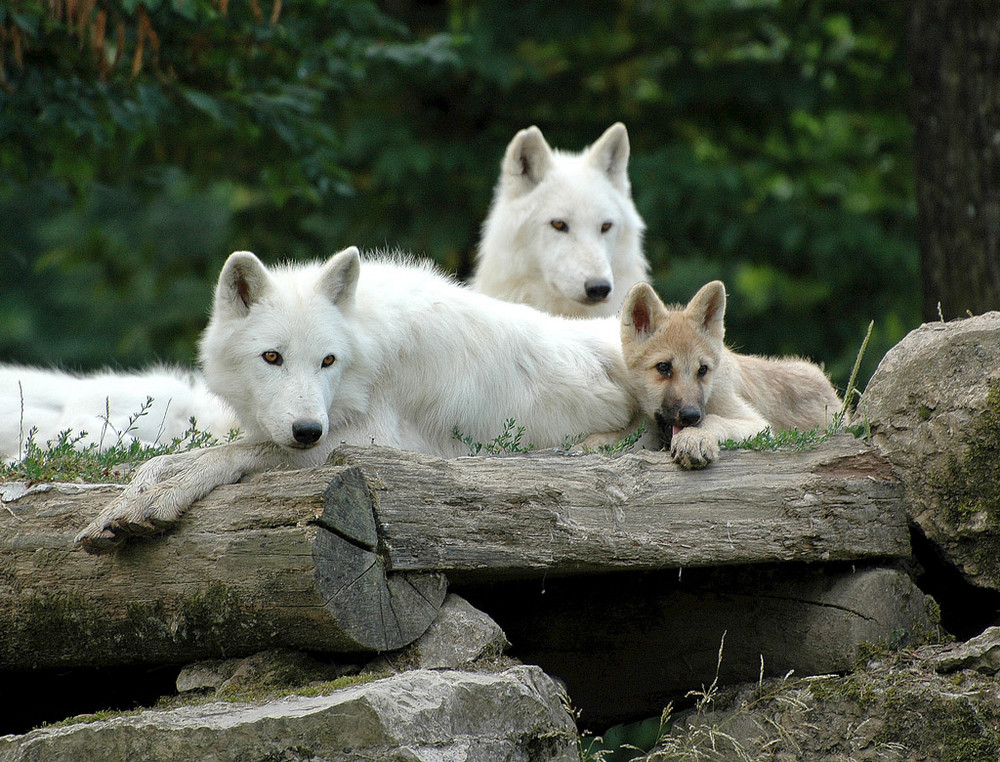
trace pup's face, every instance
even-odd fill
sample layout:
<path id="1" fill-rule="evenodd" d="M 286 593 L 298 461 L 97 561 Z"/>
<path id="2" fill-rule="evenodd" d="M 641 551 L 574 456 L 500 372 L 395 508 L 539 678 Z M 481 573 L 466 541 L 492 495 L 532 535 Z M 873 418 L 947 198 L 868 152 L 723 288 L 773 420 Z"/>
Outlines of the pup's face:
<path id="1" fill-rule="evenodd" d="M 683 427 L 698 425 L 704 418 L 714 379 L 723 351 L 722 319 L 725 296 L 723 284 L 716 281 L 702 288 L 686 308 L 666 307 L 648 284 L 638 284 L 630 291 L 622 311 L 621 335 L 624 358 L 647 419 L 655 424 L 663 444 L 668 446 L 674 434 Z"/>

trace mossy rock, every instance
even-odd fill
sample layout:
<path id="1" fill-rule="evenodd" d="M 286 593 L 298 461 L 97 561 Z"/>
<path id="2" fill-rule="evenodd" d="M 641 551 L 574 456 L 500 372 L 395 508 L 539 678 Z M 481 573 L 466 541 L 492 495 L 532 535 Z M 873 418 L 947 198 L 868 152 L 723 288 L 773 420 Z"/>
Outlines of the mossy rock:
<path id="1" fill-rule="evenodd" d="M 849 674 L 772 680 L 717 693 L 710 702 L 700 701 L 698 711 L 680 720 L 651 759 L 770 760 L 805 762 L 833 762 L 844 759 L 859 762 L 982 762 L 1000 759 L 1000 700 L 995 689 L 997 675 L 965 670 L 941 674 L 934 667 L 948 647 L 940 645 L 896 652 L 889 650 L 879 658 Z M 685 750 L 689 756 L 669 756 L 674 750 Z"/>
<path id="2" fill-rule="evenodd" d="M 858 411 L 861 421 L 869 426 L 873 443 L 883 452 L 905 484 L 911 519 L 967 581 L 979 587 L 1000 591 L 1000 311 L 948 323 L 927 323 L 909 334 L 884 357 L 863 395 Z"/>

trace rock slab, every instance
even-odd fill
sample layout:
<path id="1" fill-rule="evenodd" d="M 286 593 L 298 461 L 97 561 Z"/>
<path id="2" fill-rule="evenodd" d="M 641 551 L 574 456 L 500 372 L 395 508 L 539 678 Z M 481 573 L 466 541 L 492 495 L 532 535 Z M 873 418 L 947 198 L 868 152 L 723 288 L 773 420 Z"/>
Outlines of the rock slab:
<path id="1" fill-rule="evenodd" d="M 436 618 L 427 630 L 412 646 L 416 666 L 424 669 L 461 668 L 480 659 L 502 654 L 510 645 L 503 630 L 492 618 L 470 605 L 466 600 L 455 594 L 448 594 Z"/>
<path id="2" fill-rule="evenodd" d="M 0 762 L 30 762 L 57 759 L 141 759 L 147 762 L 199 759 L 227 762 L 254 760 L 349 762 L 568 762 L 578 760 L 576 727 L 557 684 L 535 666 L 516 666 L 499 673 L 417 670 L 318 696 L 291 696 L 261 704 L 210 703 L 167 710 L 149 710 L 133 715 L 35 730 L 25 735 L 0 737 Z"/>

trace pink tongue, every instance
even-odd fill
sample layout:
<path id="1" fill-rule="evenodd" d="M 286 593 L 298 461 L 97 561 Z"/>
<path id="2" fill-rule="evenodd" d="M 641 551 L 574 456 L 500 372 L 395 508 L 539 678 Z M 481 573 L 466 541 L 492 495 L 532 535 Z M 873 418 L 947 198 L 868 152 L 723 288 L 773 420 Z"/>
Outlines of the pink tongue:
<path id="1" fill-rule="evenodd" d="M 677 435 L 682 429 L 683 428 L 675 425 L 672 428 L 672 437 Z"/>

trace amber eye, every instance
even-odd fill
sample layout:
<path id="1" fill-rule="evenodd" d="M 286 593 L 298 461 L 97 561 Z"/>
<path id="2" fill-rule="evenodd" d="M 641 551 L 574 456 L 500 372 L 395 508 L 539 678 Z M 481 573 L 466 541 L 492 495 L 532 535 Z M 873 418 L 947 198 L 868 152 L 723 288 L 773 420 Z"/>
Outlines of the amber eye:
<path id="1" fill-rule="evenodd" d="M 261 358 L 270 365 L 281 366 L 283 363 L 283 356 L 277 351 L 270 350 L 262 353 Z"/>
<path id="2" fill-rule="evenodd" d="M 332 366 L 336 360 L 335 355 L 331 354 L 323 358 L 321 365 L 324 369 L 325 368 Z"/>
<path id="3" fill-rule="evenodd" d="M 664 361 L 659 363 L 655 366 L 657 371 L 666 378 L 672 378 L 673 374 L 672 364 L 668 361 Z"/>
<path id="4" fill-rule="evenodd" d="M 613 223 L 610 221 L 605 221 L 601 226 L 601 232 L 604 233 L 608 232 L 613 226 Z"/>
<path id="5" fill-rule="evenodd" d="M 709 370 L 708 365 L 702 364 L 699 368 L 697 374 L 699 378 L 705 377 Z"/>
<path id="6" fill-rule="evenodd" d="M 568 232 L 569 228 L 568 224 L 562 219 L 553 219 L 550 223 L 552 227 L 556 230 L 560 232 Z"/>

